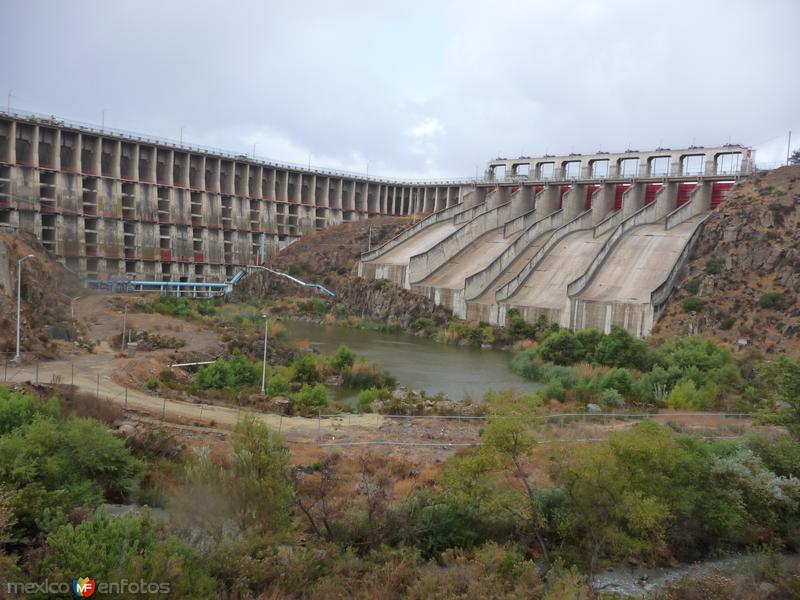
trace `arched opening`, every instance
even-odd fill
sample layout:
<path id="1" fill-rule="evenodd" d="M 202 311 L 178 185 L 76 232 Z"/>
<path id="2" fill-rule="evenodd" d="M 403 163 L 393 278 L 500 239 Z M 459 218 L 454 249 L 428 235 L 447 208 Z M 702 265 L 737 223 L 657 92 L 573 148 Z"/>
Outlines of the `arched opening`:
<path id="1" fill-rule="evenodd" d="M 692 191 L 693 191 L 697 184 L 695 183 L 682 183 L 678 185 L 678 192 L 677 197 L 676 208 L 682 206 L 690 201 Z"/>
<path id="2" fill-rule="evenodd" d="M 490 180 L 503 180 L 506 176 L 506 167 L 505 163 L 500 165 L 492 165 L 490 168 Z"/>
<path id="3" fill-rule="evenodd" d="M 742 154 L 739 152 L 734 153 L 722 153 L 715 156 L 715 174 L 725 174 L 738 173 L 741 169 Z"/>
<path id="4" fill-rule="evenodd" d="M 658 157 L 649 158 L 649 175 L 652 177 L 669 176 L 670 168 L 670 156 L 660 156 Z"/>
<path id="5" fill-rule="evenodd" d="M 538 179 L 543 180 L 548 180 L 553 179 L 554 175 L 555 167 L 555 162 L 547 162 L 545 163 L 539 163 L 537 167 L 539 172 Z"/>
<path id="6" fill-rule="evenodd" d="M 681 175 L 687 176 L 688 175 L 701 175 L 704 173 L 705 161 L 705 155 L 701 154 L 697 155 L 689 155 L 681 157 Z"/>
<path id="7" fill-rule="evenodd" d="M 639 168 L 639 157 L 635 158 L 628 158 L 620 159 L 619 164 L 619 175 L 622 177 L 634 177 L 638 176 Z"/>
<path id="8" fill-rule="evenodd" d="M 591 163 L 591 177 L 595 179 L 605 178 L 609 176 L 610 162 L 608 159 L 592 160 Z"/>
<path id="9" fill-rule="evenodd" d="M 577 179 L 580 177 L 581 167 L 581 161 L 565 161 L 563 164 L 564 179 Z"/>
<path id="10" fill-rule="evenodd" d="M 512 171 L 514 177 L 517 177 L 527 179 L 530 177 L 530 163 L 521 163 L 513 166 Z"/>

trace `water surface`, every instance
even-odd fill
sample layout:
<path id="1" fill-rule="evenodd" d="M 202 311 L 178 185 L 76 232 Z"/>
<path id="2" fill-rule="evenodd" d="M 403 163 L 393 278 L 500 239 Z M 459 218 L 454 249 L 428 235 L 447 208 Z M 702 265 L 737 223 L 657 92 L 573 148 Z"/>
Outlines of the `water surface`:
<path id="1" fill-rule="evenodd" d="M 489 390 L 512 389 L 533 393 L 537 386 L 511 371 L 510 366 L 511 352 L 447 345 L 405 334 L 391 334 L 288 320 L 282 322 L 290 339 L 309 339 L 313 346 L 323 353 L 334 353 L 340 344 L 345 344 L 359 355 L 383 365 L 397 378 L 399 384 L 434 395 L 440 392 L 455 400 L 462 400 L 466 394 L 478 400 Z"/>

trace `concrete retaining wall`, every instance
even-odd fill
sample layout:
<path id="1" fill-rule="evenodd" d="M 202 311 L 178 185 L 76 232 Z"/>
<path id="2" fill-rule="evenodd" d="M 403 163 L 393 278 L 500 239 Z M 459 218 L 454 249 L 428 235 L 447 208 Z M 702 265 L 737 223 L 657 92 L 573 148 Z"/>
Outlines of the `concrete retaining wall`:
<path id="1" fill-rule="evenodd" d="M 592 211 L 588 210 L 579 215 L 555 231 L 552 236 L 548 241 L 531 259 L 520 271 L 517 276 L 499 289 L 496 294 L 496 300 L 501 301 L 508 299 L 512 295 L 513 295 L 551 250 L 554 247 L 560 242 L 562 238 L 569 234 L 579 230 L 588 229 L 591 227 Z"/>
<path id="2" fill-rule="evenodd" d="M 530 244 L 543 234 L 563 225 L 563 211 L 559 210 L 538 220 L 533 220 L 535 210 L 523 216 L 523 222 L 528 219 L 532 221 L 514 243 L 503 251 L 497 258 L 484 269 L 466 279 L 464 294 L 467 300 L 476 298 L 488 289 L 526 248 Z"/>
<path id="3" fill-rule="evenodd" d="M 510 216 L 512 208 L 512 203 L 508 202 L 498 207 L 481 213 L 458 229 L 449 236 L 425 252 L 411 257 L 408 270 L 408 282 L 412 283 L 420 281 L 432 273 L 450 259 L 480 236 L 491 230 L 502 226 Z"/>

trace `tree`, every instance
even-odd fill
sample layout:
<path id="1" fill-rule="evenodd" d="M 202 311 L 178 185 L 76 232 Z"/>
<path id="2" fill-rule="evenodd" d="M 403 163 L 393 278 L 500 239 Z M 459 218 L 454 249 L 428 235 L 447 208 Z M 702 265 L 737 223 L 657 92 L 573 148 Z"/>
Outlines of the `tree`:
<path id="1" fill-rule="evenodd" d="M 53 531 L 47 538 L 49 552 L 41 566 L 42 576 L 61 581 L 69 581 L 78 576 L 87 575 L 104 582 L 118 582 L 125 580 L 138 583 L 142 580 L 154 586 L 169 585 L 159 588 L 160 593 L 168 593 L 172 597 L 212 597 L 218 585 L 202 566 L 196 552 L 189 546 L 166 532 L 164 528 L 146 515 L 140 516 L 110 517 L 102 513 L 78 525 L 66 524 Z M 141 594 L 121 589 L 114 598 L 140 598 Z"/>
<path id="2" fill-rule="evenodd" d="M 526 500 L 525 513 L 521 516 L 526 520 L 546 562 L 550 562 L 549 552 L 542 533 L 547 524 L 539 498 L 523 463 L 530 455 L 536 441 L 527 431 L 530 424 L 528 420 L 514 416 L 494 418 L 482 433 L 481 450 L 495 456 L 501 464 L 510 470 L 514 477 L 524 490 Z M 510 504 L 506 509 L 516 512 Z"/>
<path id="3" fill-rule="evenodd" d="M 290 478 L 287 450 L 279 436 L 252 416 L 247 416 L 235 426 L 232 437 L 232 456 L 230 464 L 218 464 L 204 452 L 186 467 L 184 484 L 176 493 L 171 509 L 188 529 L 196 528 L 218 537 L 245 532 L 282 533 L 289 524 L 294 497 Z"/>
<path id="4" fill-rule="evenodd" d="M 17 490 L 13 502 L 20 532 L 27 535 L 49 530 L 65 521 L 68 514 L 77 507 L 94 508 L 105 500 L 118 502 L 123 501 L 136 484 L 143 467 L 142 463 L 133 457 L 123 441 L 113 436 L 104 425 L 91 419 L 71 417 L 63 420 L 37 419 L 0 438 L 0 479 L 10 488 Z"/>
<path id="5" fill-rule="evenodd" d="M 635 368 L 643 371 L 648 369 L 651 360 L 650 352 L 645 343 L 632 337 L 623 327 L 616 325 L 611 328 L 610 333 L 597 344 L 594 358 L 599 363 L 607 366 Z"/>
<path id="6" fill-rule="evenodd" d="M 563 329 L 546 337 L 540 344 L 538 350 L 540 355 L 543 359 L 559 365 L 571 365 L 583 359 L 583 349 L 581 343 L 570 329 Z"/>
<path id="7" fill-rule="evenodd" d="M 765 388 L 765 391 L 773 400 L 784 403 L 786 407 L 783 411 L 783 419 L 790 432 L 796 439 L 800 439 L 800 361 L 794 361 L 786 356 L 781 356 L 772 362 L 764 363 L 757 368 L 757 372 Z"/>
<path id="8" fill-rule="evenodd" d="M 789 164 L 796 165 L 796 164 L 800 164 L 800 149 L 795 149 L 791 154 L 789 158 Z"/>

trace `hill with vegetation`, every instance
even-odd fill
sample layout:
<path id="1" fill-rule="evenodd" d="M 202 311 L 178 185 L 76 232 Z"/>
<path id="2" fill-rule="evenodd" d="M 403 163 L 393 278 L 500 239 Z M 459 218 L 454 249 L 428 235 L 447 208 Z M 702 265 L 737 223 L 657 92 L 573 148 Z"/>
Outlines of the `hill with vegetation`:
<path id="1" fill-rule="evenodd" d="M 765 355 L 785 353 L 796 355 L 800 353 L 800 238 L 800 164 L 757 175 L 735 186 L 726 200 L 707 220 L 702 235 L 685 269 L 677 290 L 657 325 L 655 336 L 666 338 L 676 335 L 699 334 L 713 338 L 730 347 L 743 338 L 751 348 Z"/>

